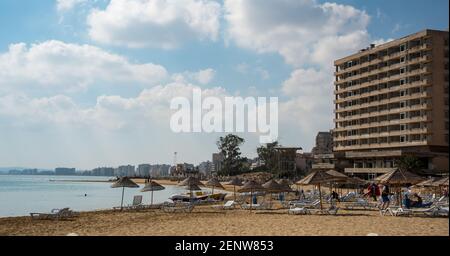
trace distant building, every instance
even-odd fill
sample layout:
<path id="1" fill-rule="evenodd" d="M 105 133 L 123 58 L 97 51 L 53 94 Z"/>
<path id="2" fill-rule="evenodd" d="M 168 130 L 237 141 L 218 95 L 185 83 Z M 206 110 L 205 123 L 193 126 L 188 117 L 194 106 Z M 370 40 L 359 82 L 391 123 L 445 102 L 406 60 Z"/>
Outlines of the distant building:
<path id="1" fill-rule="evenodd" d="M 333 137 L 332 132 L 319 132 L 316 137 L 316 142 L 315 146 L 312 150 L 311 153 L 315 155 L 320 154 L 329 154 L 333 152 Z"/>
<path id="2" fill-rule="evenodd" d="M 150 165 L 150 174 L 153 178 L 154 177 L 168 176 L 169 172 L 170 165 L 164 164 L 156 164 L 154 165 Z"/>
<path id="3" fill-rule="evenodd" d="M 75 168 L 69 168 L 61 167 L 57 167 L 59 168 L 55 168 L 55 175 L 75 175 L 76 173 L 76 172 Z"/>
<path id="4" fill-rule="evenodd" d="M 136 176 L 143 177 L 150 177 L 151 173 L 150 174 L 151 169 L 151 165 L 149 164 L 140 164 L 137 169 L 136 172 Z"/>
<path id="5" fill-rule="evenodd" d="M 114 176 L 114 168 L 110 167 L 98 167 L 100 168 L 96 168 L 91 171 L 90 175 L 97 176 Z"/>
<path id="6" fill-rule="evenodd" d="M 204 161 L 206 162 L 201 162 L 198 166 L 198 168 L 199 172 L 206 176 L 210 176 L 212 172 L 213 167 L 212 167 L 213 165 L 211 161 Z"/>
<path id="7" fill-rule="evenodd" d="M 282 176 L 297 176 L 297 161 L 296 163 L 298 151 L 303 149 L 300 147 L 285 147 L 279 146 L 274 148 L 276 153 L 277 167 L 278 170 Z"/>
<path id="8" fill-rule="evenodd" d="M 314 158 L 312 153 L 304 152 L 301 153 L 297 152 L 296 155 L 295 160 L 295 164 L 298 171 L 299 172 L 303 174 L 309 173 L 311 171 Z"/>
<path id="9" fill-rule="evenodd" d="M 212 156 L 212 167 L 211 171 L 212 173 L 216 173 L 220 171 L 222 169 L 224 157 L 222 153 L 213 153 Z"/>
<path id="10" fill-rule="evenodd" d="M 199 172 L 197 168 L 195 168 L 193 164 L 183 163 L 182 164 L 178 164 L 176 165 L 176 169 L 171 172 L 171 176 L 183 177 L 194 176 L 198 174 Z"/>
<path id="11" fill-rule="evenodd" d="M 120 166 L 116 169 L 115 174 L 115 176 L 123 177 L 125 176 L 130 177 L 134 177 L 135 175 L 135 166 L 129 165 L 123 165 L 125 166 Z"/>

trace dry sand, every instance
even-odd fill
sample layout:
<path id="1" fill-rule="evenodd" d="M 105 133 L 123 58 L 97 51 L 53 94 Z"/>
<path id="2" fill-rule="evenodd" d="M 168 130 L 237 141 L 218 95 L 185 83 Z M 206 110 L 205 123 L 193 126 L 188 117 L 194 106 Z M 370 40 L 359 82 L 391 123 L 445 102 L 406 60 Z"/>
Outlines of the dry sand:
<path id="1" fill-rule="evenodd" d="M 420 236 L 449 236 L 449 218 L 409 217 L 402 217 L 380 216 L 377 211 L 342 211 L 337 216 L 299 215 L 288 215 L 286 210 L 267 211 L 261 212 L 240 210 L 218 211 L 209 206 L 201 206 L 194 209 L 192 213 L 165 213 L 160 210 L 155 210 L 120 212 L 107 211 L 87 212 L 82 212 L 79 217 L 69 221 L 33 220 L 29 217 L 22 217 L 0 218 L 0 235 L 66 235 L 70 233 L 75 233 L 79 235 L 170 235 L 192 235 L 209 236 L 222 235 L 229 236 L 252 235 L 272 236 L 276 235 L 283 236 L 328 236 L 332 235 L 345 236 L 351 235 L 364 236 L 370 233 L 381 235 Z"/>

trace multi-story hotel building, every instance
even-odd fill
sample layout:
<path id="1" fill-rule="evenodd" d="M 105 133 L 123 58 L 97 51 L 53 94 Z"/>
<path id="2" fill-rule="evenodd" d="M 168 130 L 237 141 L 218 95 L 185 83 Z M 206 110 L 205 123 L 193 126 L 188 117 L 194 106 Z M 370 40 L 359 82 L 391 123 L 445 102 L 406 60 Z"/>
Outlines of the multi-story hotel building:
<path id="1" fill-rule="evenodd" d="M 345 153 L 346 158 L 351 160 L 351 166 L 345 169 L 345 173 L 374 176 L 395 169 L 395 160 L 405 155 L 412 154 L 420 158 L 427 170 L 448 172 L 448 116 L 448 41 L 449 31 L 425 30 L 378 46 L 373 45 L 354 54 L 335 61 L 335 127 L 333 131 L 333 151 Z"/>

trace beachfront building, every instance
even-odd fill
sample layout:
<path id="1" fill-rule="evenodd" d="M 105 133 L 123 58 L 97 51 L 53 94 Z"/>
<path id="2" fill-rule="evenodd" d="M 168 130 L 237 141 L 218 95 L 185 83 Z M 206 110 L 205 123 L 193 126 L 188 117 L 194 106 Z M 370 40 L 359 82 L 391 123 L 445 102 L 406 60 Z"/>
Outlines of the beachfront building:
<path id="1" fill-rule="evenodd" d="M 131 165 L 122 165 L 124 166 L 119 166 L 115 171 L 115 175 L 121 177 L 127 176 L 128 177 L 134 177 L 135 175 L 135 166 Z"/>
<path id="2" fill-rule="evenodd" d="M 136 171 L 136 175 L 140 177 L 150 177 L 151 164 L 139 164 L 137 169 Z"/>
<path id="3" fill-rule="evenodd" d="M 222 153 L 213 153 L 212 156 L 212 168 L 211 172 L 217 174 L 222 168 L 224 157 Z"/>
<path id="4" fill-rule="evenodd" d="M 100 167 L 93 169 L 90 174 L 90 175 L 97 176 L 114 176 L 114 168 L 110 167 Z"/>
<path id="5" fill-rule="evenodd" d="M 75 168 L 68 168 L 62 167 L 58 167 L 56 168 L 55 169 L 55 175 L 75 175 Z"/>
<path id="6" fill-rule="evenodd" d="M 328 131 L 330 132 L 319 132 L 316 137 L 316 142 L 315 146 L 311 151 L 311 153 L 315 155 L 322 154 L 329 154 L 333 152 L 333 140 L 332 131 Z"/>
<path id="7" fill-rule="evenodd" d="M 275 147 L 274 146 L 276 163 L 276 168 L 278 172 L 278 176 L 283 177 L 294 177 L 298 176 L 300 171 L 297 167 L 298 155 L 303 153 L 301 152 L 302 148 L 300 147 L 288 147 L 279 146 Z"/>
<path id="8" fill-rule="evenodd" d="M 212 162 L 210 161 L 203 161 L 205 162 L 201 162 L 197 167 L 200 173 L 203 175 L 207 177 L 211 176 L 212 170 Z"/>
<path id="9" fill-rule="evenodd" d="M 333 151 L 343 153 L 353 166 L 344 169 L 347 174 L 359 174 L 371 177 L 387 172 L 395 168 L 395 160 L 406 155 L 413 155 L 423 161 L 428 170 L 436 172 L 448 172 L 448 35 L 448 31 L 426 30 L 377 46 L 373 45 L 354 54 L 335 61 L 335 101 L 335 127 L 333 131 Z"/>

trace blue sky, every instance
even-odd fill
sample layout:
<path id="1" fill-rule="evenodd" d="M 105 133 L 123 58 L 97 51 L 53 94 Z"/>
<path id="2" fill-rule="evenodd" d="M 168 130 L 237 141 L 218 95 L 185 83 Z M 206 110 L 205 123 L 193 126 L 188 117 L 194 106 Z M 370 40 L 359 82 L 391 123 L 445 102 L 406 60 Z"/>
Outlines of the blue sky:
<path id="1" fill-rule="evenodd" d="M 191 88 L 197 87 L 207 91 L 209 95 L 274 96 L 279 97 L 279 139 L 282 145 L 301 146 L 306 150 L 311 150 L 317 131 L 332 129 L 332 60 L 358 50 L 373 42 L 383 42 L 428 28 L 444 30 L 448 28 L 448 1 L 388 0 L 364 1 L 351 0 L 339 1 L 290 0 L 270 1 L 143 0 L 108 1 L 104 0 L 46 0 L 32 1 L 2 0 L 0 6 L 0 69 L 0 113 L 0 166 L 24 166 L 44 168 L 59 166 L 73 166 L 81 169 L 123 164 L 156 163 L 170 163 L 176 150 L 180 161 L 196 163 L 211 159 L 211 154 L 216 151 L 215 140 L 223 134 L 175 134 L 168 129 L 168 101 L 177 94 L 188 95 Z M 247 141 L 242 149 L 244 155 L 253 157 L 259 144 L 256 134 L 241 134 Z"/>

